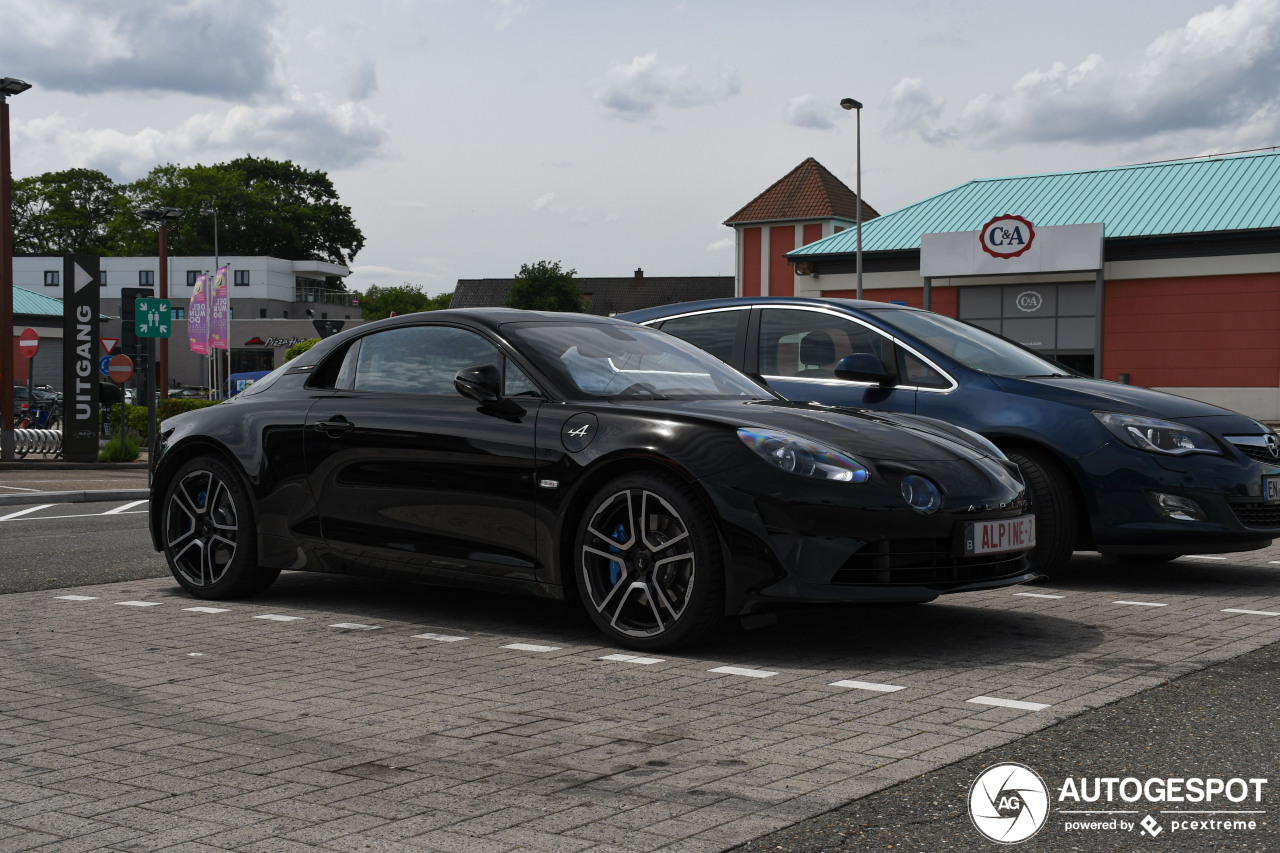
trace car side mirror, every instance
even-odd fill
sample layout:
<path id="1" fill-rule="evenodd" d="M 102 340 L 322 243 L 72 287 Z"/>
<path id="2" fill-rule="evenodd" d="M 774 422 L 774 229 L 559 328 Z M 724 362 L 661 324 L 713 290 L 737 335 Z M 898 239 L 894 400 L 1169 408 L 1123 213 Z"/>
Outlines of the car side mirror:
<path id="1" fill-rule="evenodd" d="M 835 377 L 843 380 L 875 383 L 883 387 L 889 387 L 897 384 L 898 378 L 895 374 L 889 373 L 879 358 L 869 353 L 854 353 L 840 359 L 835 368 Z"/>
<path id="2" fill-rule="evenodd" d="M 488 364 L 469 367 L 459 370 L 454 379 L 455 389 L 462 395 L 482 404 L 490 404 L 498 402 L 501 398 L 501 374 L 496 365 Z"/>

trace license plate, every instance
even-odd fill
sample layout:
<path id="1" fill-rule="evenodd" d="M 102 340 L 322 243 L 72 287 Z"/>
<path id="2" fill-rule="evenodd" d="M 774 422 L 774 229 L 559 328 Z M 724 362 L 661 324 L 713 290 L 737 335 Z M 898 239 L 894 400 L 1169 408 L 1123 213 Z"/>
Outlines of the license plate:
<path id="1" fill-rule="evenodd" d="M 1014 518 L 964 523 L 964 552 L 966 556 L 1028 550 L 1035 546 L 1035 518 L 1032 514 Z"/>
<path id="2" fill-rule="evenodd" d="M 1264 476 L 1262 479 L 1262 491 L 1265 502 L 1273 502 L 1280 501 L 1280 476 Z"/>

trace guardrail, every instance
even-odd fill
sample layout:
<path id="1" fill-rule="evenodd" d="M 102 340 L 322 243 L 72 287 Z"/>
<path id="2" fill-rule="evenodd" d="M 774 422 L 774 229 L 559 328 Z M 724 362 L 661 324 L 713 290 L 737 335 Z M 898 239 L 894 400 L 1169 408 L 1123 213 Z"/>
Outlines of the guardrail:
<path id="1" fill-rule="evenodd" d="M 39 453 L 43 455 L 60 455 L 62 451 L 63 430 L 20 428 L 14 429 L 15 455 L 19 457 L 24 457 L 30 453 Z"/>

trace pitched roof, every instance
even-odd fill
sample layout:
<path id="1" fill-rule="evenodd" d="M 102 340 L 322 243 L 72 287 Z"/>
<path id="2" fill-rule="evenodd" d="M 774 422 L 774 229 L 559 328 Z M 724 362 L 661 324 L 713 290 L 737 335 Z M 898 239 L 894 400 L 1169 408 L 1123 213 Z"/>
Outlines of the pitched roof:
<path id="1" fill-rule="evenodd" d="M 751 222 L 777 222 L 794 220 L 838 218 L 856 221 L 859 201 L 858 196 L 813 157 L 809 157 L 725 221 L 725 226 Z M 863 223 L 879 216 L 878 212 L 863 201 L 861 214 Z"/>
<path id="2" fill-rule="evenodd" d="M 13 312 L 15 316 L 50 316 L 63 317 L 63 304 L 62 300 L 14 286 L 13 291 Z"/>
<path id="3" fill-rule="evenodd" d="M 734 276 L 674 277 L 646 277 L 638 275 L 619 278 L 575 278 L 583 294 L 589 314 L 604 316 L 679 302 L 728 297 L 734 295 Z M 494 307 L 505 305 L 507 293 L 515 279 L 479 279 L 475 280 L 458 280 L 450 308 Z"/>
<path id="4" fill-rule="evenodd" d="M 991 217 L 1010 213 L 1024 216 L 1040 227 L 1104 222 L 1106 238 L 1175 235 L 1280 228 L 1280 151 L 1264 153 L 1204 158 L 1072 172 L 974 180 L 880 217 L 863 226 L 863 252 L 918 249 L 922 234 L 979 230 Z M 787 253 L 793 257 L 855 251 L 853 233 L 846 230 Z"/>

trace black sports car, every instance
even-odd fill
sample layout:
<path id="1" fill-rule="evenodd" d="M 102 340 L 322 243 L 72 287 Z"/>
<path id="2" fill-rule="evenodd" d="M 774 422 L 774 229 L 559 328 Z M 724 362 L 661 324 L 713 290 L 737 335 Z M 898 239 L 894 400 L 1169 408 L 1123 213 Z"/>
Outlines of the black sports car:
<path id="1" fill-rule="evenodd" d="M 266 589 L 283 569 L 309 569 L 488 585 L 579 601 L 613 641 L 652 651 L 692 642 L 710 632 L 722 616 L 747 613 L 784 602 L 855 601 L 922 602 L 944 593 L 1012 585 L 1035 578 L 1024 555 L 1035 539 L 1018 470 L 989 443 L 967 430 L 908 415 L 878 414 L 785 401 L 703 351 L 662 332 L 607 318 L 487 309 L 414 314 L 368 324 L 326 339 L 224 403 L 164 420 L 152 491 L 150 529 L 179 583 L 200 599 L 245 596 Z"/>

